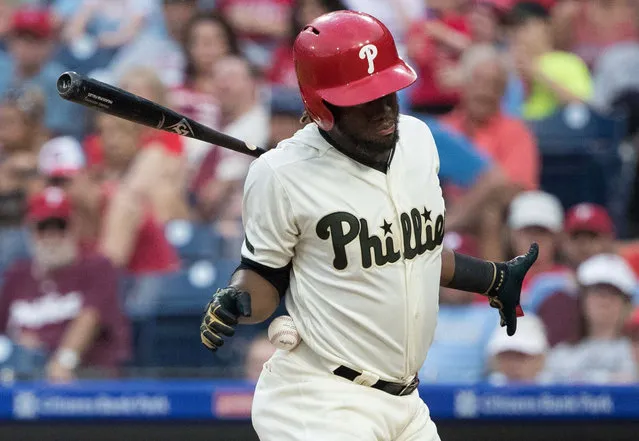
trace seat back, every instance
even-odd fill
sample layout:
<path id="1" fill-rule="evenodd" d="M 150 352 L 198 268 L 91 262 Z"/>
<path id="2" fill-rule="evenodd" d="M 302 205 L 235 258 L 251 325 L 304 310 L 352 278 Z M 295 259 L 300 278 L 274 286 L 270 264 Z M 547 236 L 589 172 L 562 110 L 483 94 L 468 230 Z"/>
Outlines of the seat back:
<path id="1" fill-rule="evenodd" d="M 629 193 L 627 187 L 623 183 L 626 178 L 620 149 L 626 130 L 626 120 L 623 114 L 603 114 L 585 105 L 576 104 L 567 106 L 544 120 L 529 122 L 529 126 L 537 138 L 542 163 L 540 181 L 542 189 L 557 196 L 566 210 L 579 202 L 590 202 L 600 204 L 607 207 L 618 229 L 622 226 Z"/>

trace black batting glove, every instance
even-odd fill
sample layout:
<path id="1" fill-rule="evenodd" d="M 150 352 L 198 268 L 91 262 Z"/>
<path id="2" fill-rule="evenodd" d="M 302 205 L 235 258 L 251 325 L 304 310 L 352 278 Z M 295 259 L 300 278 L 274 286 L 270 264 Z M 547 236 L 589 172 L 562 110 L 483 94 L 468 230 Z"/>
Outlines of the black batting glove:
<path id="1" fill-rule="evenodd" d="M 487 294 L 489 299 L 490 306 L 499 310 L 501 319 L 500 324 L 502 327 L 507 326 L 507 335 L 511 336 L 515 334 L 517 326 L 517 318 L 524 315 L 523 311 L 520 305 L 520 298 L 523 279 L 530 268 L 534 263 L 538 256 L 538 244 L 533 242 L 527 254 L 519 256 L 507 262 L 501 263 L 495 263 L 496 269 L 496 276 L 492 287 Z"/>
<path id="2" fill-rule="evenodd" d="M 210 350 L 215 351 L 224 344 L 223 336 L 230 337 L 234 335 L 234 329 L 238 322 L 238 317 L 250 317 L 251 313 L 251 300 L 248 292 L 238 290 L 234 287 L 229 287 L 222 289 L 218 289 L 207 306 L 200 328 L 201 341 Z"/>

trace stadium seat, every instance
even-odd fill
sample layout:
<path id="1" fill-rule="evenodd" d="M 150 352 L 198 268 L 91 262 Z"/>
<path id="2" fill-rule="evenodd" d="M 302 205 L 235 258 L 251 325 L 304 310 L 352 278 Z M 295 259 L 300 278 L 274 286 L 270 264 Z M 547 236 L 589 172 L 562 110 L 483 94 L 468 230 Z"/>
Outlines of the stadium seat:
<path id="1" fill-rule="evenodd" d="M 624 115 L 618 114 L 603 115 L 585 105 L 575 104 L 566 107 L 544 120 L 529 122 L 529 126 L 537 138 L 542 160 L 540 182 L 542 189 L 556 195 L 561 201 L 565 209 L 581 202 L 597 203 L 607 207 L 618 229 L 621 230 L 628 196 L 628 185 L 622 184 L 627 178 L 620 149 L 626 129 L 626 120 Z"/>
<path id="2" fill-rule="evenodd" d="M 219 256 L 221 247 L 221 238 L 209 224 L 204 224 L 192 222 L 185 220 L 174 220 L 166 224 L 165 230 L 165 234 L 168 241 L 174 246 L 183 262 L 191 263 L 197 260 L 204 259 L 213 260 Z"/>
<path id="3" fill-rule="evenodd" d="M 214 355 L 200 344 L 199 327 L 204 308 L 217 288 L 226 286 L 237 265 L 236 261 L 224 261 L 212 262 L 205 259 L 195 262 L 184 270 L 164 277 L 157 296 L 157 307 L 155 313 L 147 317 L 142 317 L 135 321 L 135 365 L 146 367 L 179 368 L 210 367 L 217 366 Z M 235 349 L 227 351 L 224 357 L 231 357 L 236 350 L 240 350 L 242 345 Z"/>
<path id="4" fill-rule="evenodd" d="M 201 313 L 203 307 L 209 300 L 217 288 L 227 286 L 230 277 L 237 266 L 237 262 L 223 261 L 197 260 L 183 270 L 172 275 L 166 277 L 165 282 L 161 288 L 158 297 L 158 308 L 157 315 L 162 316 L 170 315 L 189 314 L 194 312 Z"/>

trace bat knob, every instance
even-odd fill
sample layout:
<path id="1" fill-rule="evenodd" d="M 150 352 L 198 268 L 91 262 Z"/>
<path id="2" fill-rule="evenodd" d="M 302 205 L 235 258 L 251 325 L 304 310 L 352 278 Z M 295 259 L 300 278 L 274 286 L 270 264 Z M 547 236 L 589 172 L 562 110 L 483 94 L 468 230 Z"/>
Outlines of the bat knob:
<path id="1" fill-rule="evenodd" d="M 64 73 L 58 78 L 57 83 L 57 90 L 60 96 L 64 98 L 70 95 L 76 87 L 80 82 L 80 76 L 75 72 L 68 71 Z"/>

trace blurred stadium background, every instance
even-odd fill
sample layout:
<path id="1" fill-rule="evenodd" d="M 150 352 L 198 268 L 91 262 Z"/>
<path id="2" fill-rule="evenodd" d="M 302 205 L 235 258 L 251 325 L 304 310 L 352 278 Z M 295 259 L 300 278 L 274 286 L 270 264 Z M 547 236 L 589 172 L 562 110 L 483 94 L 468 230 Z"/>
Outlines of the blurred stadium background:
<path id="1" fill-rule="evenodd" d="M 486 259 L 503 260 L 524 252 L 532 239 L 541 243 L 541 256 L 525 282 L 522 300 L 526 314 L 514 339 L 495 328 L 498 316 L 481 297 L 442 289 L 436 339 L 421 373 L 421 391 L 444 440 L 635 440 L 639 415 L 639 182 L 636 157 L 639 144 L 639 3 L 634 0 L 115 0 L 0 0 L 0 438 L 9 440 L 196 439 L 235 441 L 256 440 L 249 421 L 253 383 L 274 349 L 264 336 L 269 323 L 244 327 L 215 355 L 202 348 L 198 333 L 202 310 L 217 287 L 224 287 L 237 264 L 242 241 L 241 190 L 251 159 L 215 146 L 144 128 L 60 100 L 54 87 L 59 74 L 69 69 L 106 81 L 173 108 L 205 124 L 257 145 L 272 148 L 299 129 L 303 108 L 296 85 L 291 42 L 302 26 L 321 14 L 340 8 L 371 12 L 390 27 L 404 56 L 421 76 L 417 84 L 399 94 L 402 110 L 428 122 L 438 145 L 441 163 L 440 175 L 447 205 L 446 246 Z M 82 357 L 60 348 L 73 339 L 86 341 Z M 45 276 L 33 268 L 50 268 Z"/>

